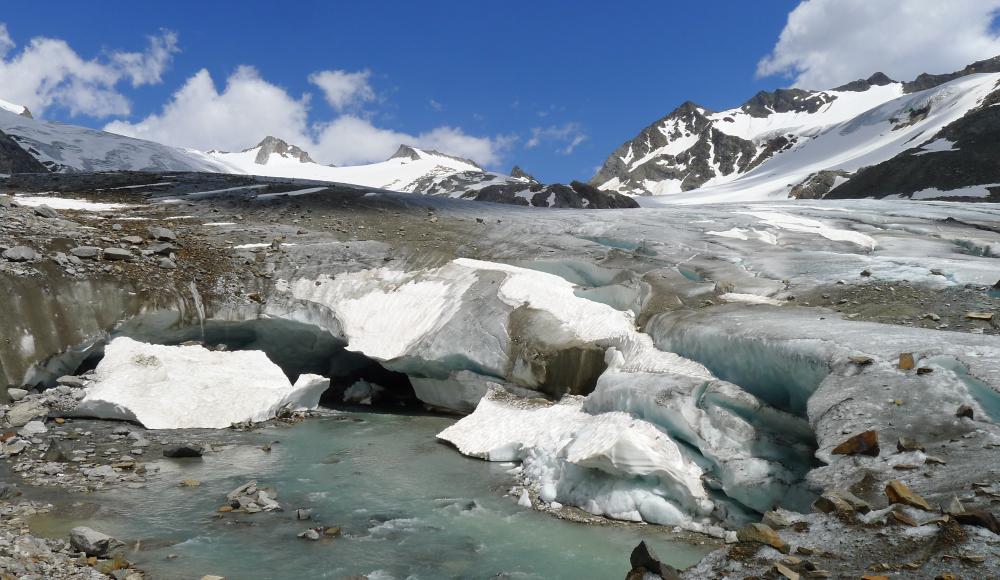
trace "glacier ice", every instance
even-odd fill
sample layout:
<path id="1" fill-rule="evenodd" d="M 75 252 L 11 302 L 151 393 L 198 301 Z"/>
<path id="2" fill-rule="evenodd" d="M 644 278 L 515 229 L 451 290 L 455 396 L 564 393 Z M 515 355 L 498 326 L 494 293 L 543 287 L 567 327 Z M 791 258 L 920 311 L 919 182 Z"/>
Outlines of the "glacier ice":
<path id="1" fill-rule="evenodd" d="M 293 386 L 279 367 L 259 351 L 216 352 L 197 346 L 171 346 L 147 344 L 123 336 L 109 343 L 81 402 L 76 411 L 78 416 L 135 421 L 150 429 L 205 428 L 225 428 L 236 422 L 251 421 L 258 422 L 273 418 L 280 409 L 298 410 L 315 409 L 323 392 L 329 385 L 329 379 L 316 375 L 301 375 Z"/>

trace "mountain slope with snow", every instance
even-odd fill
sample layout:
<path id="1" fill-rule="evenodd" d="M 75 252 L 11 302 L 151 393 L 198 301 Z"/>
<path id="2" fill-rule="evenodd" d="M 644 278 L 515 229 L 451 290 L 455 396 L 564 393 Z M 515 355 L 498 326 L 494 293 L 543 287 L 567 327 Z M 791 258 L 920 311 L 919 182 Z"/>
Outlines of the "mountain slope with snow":
<path id="1" fill-rule="evenodd" d="M 537 207 L 599 208 L 636 207 L 635 203 L 627 197 L 611 192 L 603 192 L 581 183 L 543 185 L 518 167 L 509 175 L 487 171 L 472 161 L 431 150 L 425 150 L 403 145 L 386 161 L 363 165 L 338 167 L 315 163 L 306 152 L 270 135 L 255 147 L 234 153 L 213 151 L 208 154 L 227 167 L 229 172 L 276 177 L 307 179 L 357 185 L 388 190 Z"/>
<path id="2" fill-rule="evenodd" d="M 935 175 L 923 173 L 923 189 L 914 183 L 903 189 L 880 182 L 852 189 L 850 182 L 858 171 L 906 154 L 943 160 L 939 168 L 947 172 L 950 160 L 941 156 L 957 138 L 955 133 L 983 133 L 983 124 L 958 121 L 988 109 L 1000 79 L 1000 56 L 948 75 L 922 75 L 910 83 L 895 82 L 880 73 L 825 92 L 783 88 L 771 93 L 762 92 L 740 107 L 716 113 L 688 102 L 644 130 L 613 153 L 590 183 L 598 187 L 632 195 L 662 196 L 650 203 L 695 203 L 797 197 L 820 197 L 835 189 L 840 197 L 903 195 L 937 186 Z M 980 171 L 965 171 L 962 179 L 949 181 L 947 189 L 1000 182 L 1000 170 L 982 154 L 964 163 L 978 166 Z"/>
<path id="3" fill-rule="evenodd" d="M 152 142 L 73 125 L 42 121 L 23 114 L 26 109 L 13 105 L 9 107 L 0 105 L 0 130 L 47 169 L 56 172 L 132 170 L 137 171 L 199 171 L 216 172 L 225 171 L 225 167 L 203 153 L 171 147 Z M 17 108 L 24 109 L 21 113 L 16 112 Z"/>

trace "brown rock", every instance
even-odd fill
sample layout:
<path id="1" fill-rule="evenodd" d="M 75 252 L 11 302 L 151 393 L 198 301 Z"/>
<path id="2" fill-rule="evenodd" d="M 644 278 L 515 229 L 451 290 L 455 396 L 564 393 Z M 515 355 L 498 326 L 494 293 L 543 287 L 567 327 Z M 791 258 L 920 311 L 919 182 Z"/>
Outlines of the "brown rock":
<path id="1" fill-rule="evenodd" d="M 991 321 L 994 316 L 992 312 L 978 312 L 974 311 L 972 312 L 967 312 L 965 316 L 967 320 L 968 319 L 972 320 Z"/>
<path id="2" fill-rule="evenodd" d="M 772 510 L 763 514 L 762 523 L 769 526 L 774 529 L 781 529 L 789 526 L 790 522 L 788 519 L 777 511 Z"/>
<path id="3" fill-rule="evenodd" d="M 785 554 L 789 553 L 789 547 L 772 528 L 764 524 L 758 523 L 751 523 L 740 529 L 737 533 L 737 540 L 744 542 L 762 543 L 770 546 Z"/>
<path id="4" fill-rule="evenodd" d="M 930 374 L 934 372 L 934 369 L 930 367 L 920 367 L 918 368 L 917 369 L 917 374 L 920 375 L 925 375 Z"/>
<path id="5" fill-rule="evenodd" d="M 228 513 L 233 511 L 234 509 L 231 505 L 227 505 L 219 507 L 217 511 L 220 513 Z"/>
<path id="6" fill-rule="evenodd" d="M 880 452 L 877 436 L 877 431 L 873 430 L 869 430 L 853 436 L 837 446 L 832 451 L 833 454 L 846 455 L 853 455 L 858 454 L 872 456 L 878 456 Z"/>
<path id="7" fill-rule="evenodd" d="M 854 512 L 853 506 L 834 492 L 825 492 L 813 502 L 812 507 L 816 510 L 823 513 L 828 513 L 849 514 Z"/>
<path id="8" fill-rule="evenodd" d="M 633 571 L 638 569 L 658 576 L 666 580 L 680 579 L 678 571 L 672 567 L 661 562 L 645 541 L 641 541 L 633 550 L 630 556 L 630 561 Z"/>
<path id="9" fill-rule="evenodd" d="M 912 370 L 915 366 L 915 362 L 914 358 L 913 353 L 900 353 L 898 363 L 898 368 L 902 370 Z"/>
<path id="10" fill-rule="evenodd" d="M 907 505 L 928 511 L 931 511 L 931 507 L 924 498 L 912 491 L 904 484 L 897 480 L 892 480 L 887 485 L 885 489 L 885 493 L 891 503 L 894 503 Z"/>
<path id="11" fill-rule="evenodd" d="M 850 362 L 856 365 L 861 366 L 866 366 L 871 364 L 875 361 L 871 356 L 853 356 L 849 357 Z"/>
<path id="12" fill-rule="evenodd" d="M 958 407 L 956 414 L 957 417 L 966 417 L 970 419 L 974 419 L 974 410 L 972 406 L 967 404 L 963 404 Z"/>
<path id="13" fill-rule="evenodd" d="M 925 451 L 925 448 L 914 439 L 905 436 L 899 438 L 897 442 L 897 451 L 901 452 L 914 451 Z"/>
<path id="14" fill-rule="evenodd" d="M 789 580 L 799 580 L 800 576 L 798 573 L 792 570 L 788 567 L 780 563 L 774 563 L 774 569 L 780 576 Z"/>
<path id="15" fill-rule="evenodd" d="M 894 519 L 905 525 L 912 527 L 916 527 L 920 524 L 912 517 L 900 509 L 892 509 L 891 514 Z"/>

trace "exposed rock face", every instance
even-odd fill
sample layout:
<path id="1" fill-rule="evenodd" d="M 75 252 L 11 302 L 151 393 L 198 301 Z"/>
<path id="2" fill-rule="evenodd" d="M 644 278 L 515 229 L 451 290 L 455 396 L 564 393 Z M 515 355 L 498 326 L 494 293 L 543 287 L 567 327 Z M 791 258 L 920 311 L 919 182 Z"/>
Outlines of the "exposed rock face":
<path id="1" fill-rule="evenodd" d="M 805 180 L 792 188 L 788 197 L 799 199 L 816 199 L 824 197 L 827 193 L 833 189 L 837 183 L 837 177 L 846 179 L 851 175 L 847 171 L 839 170 L 834 171 L 822 170 L 811 175 Z"/>
<path id="2" fill-rule="evenodd" d="M 629 197 L 615 192 L 600 190 L 592 186 L 574 180 L 569 186 L 562 184 L 542 185 L 534 182 L 526 189 L 525 184 L 509 183 L 501 185 L 491 185 L 478 190 L 472 190 L 461 196 L 466 199 L 538 207 L 546 207 L 592 209 L 633 208 L 639 207 L 638 203 Z"/>
<path id="3" fill-rule="evenodd" d="M 980 189 L 963 196 L 961 192 L 943 193 L 941 197 L 962 197 L 983 201 L 1000 200 L 1000 170 L 993 161 L 1000 155 L 1000 113 L 994 105 L 1000 102 L 998 90 L 973 107 L 957 122 L 951 110 L 963 111 L 970 104 L 956 104 L 948 86 L 940 89 L 944 94 L 920 98 L 907 96 L 976 74 L 1000 72 L 1000 56 L 945 74 L 923 74 L 909 82 L 897 82 L 880 72 L 826 91 L 787 89 L 759 93 L 739 107 L 716 113 L 688 101 L 612 152 L 590 184 L 630 195 L 673 194 L 718 187 L 744 178 L 761 182 L 767 174 L 752 170 L 779 157 L 786 159 L 773 176 L 788 175 L 789 179 L 764 185 L 774 197 L 786 191 L 790 197 L 806 199 L 826 197 L 847 198 L 907 196 L 925 189 L 920 199 L 932 198 L 935 190 L 946 192 L 976 185 Z M 887 130 L 876 136 L 860 134 L 860 127 L 884 124 Z M 816 160 L 831 159 L 829 168 L 816 170 Z M 908 139 L 899 136 L 908 128 L 913 135 Z M 823 143 L 810 150 L 812 140 Z M 840 142 L 827 131 L 843 136 Z"/>
<path id="4" fill-rule="evenodd" d="M 267 136 L 255 147 L 247 150 L 259 149 L 254 162 L 263 166 L 268 163 L 272 154 L 277 154 L 283 157 L 288 157 L 296 159 L 300 162 L 305 163 L 315 163 L 306 151 L 294 145 L 290 145 L 286 142 L 273 136 Z"/>
<path id="5" fill-rule="evenodd" d="M 867 79 L 859 79 L 837 87 L 832 90 L 839 91 L 864 92 L 874 86 L 884 86 L 896 82 L 881 72 L 876 72 Z"/>
<path id="6" fill-rule="evenodd" d="M 623 144 L 607 159 L 599 172 L 590 181 L 591 185 L 634 194 L 667 193 L 692 190 L 700 187 L 713 178 L 744 173 L 783 147 L 784 143 L 773 143 L 767 139 L 758 154 L 758 146 L 748 140 L 725 133 L 715 128 L 715 122 L 708 117 L 713 112 L 690 101 L 683 104 L 665 117 L 641 131 L 636 138 Z M 760 114 L 769 103 L 782 108 L 796 106 L 811 107 L 804 100 L 800 103 L 785 90 L 778 96 L 768 93 L 760 93 L 743 106 L 750 115 Z M 667 181 L 667 186 L 657 185 Z"/>
<path id="7" fill-rule="evenodd" d="M 397 151 L 389 159 L 402 158 L 417 160 L 421 158 L 420 152 L 414 148 L 405 144 L 398 147 Z M 482 170 L 478 164 L 469 159 L 445 154 L 435 150 L 423 150 L 428 154 L 436 156 L 449 158 L 454 160 L 474 166 Z"/>
<path id="8" fill-rule="evenodd" d="M 516 165 L 511 169 L 510 176 L 514 178 L 524 180 L 533 183 L 540 183 L 540 181 L 530 174 L 525 172 L 520 166 Z"/>
<path id="9" fill-rule="evenodd" d="M 12 139 L 5 133 L 0 130 L 0 173 L 45 173 L 50 170 L 18 145 L 18 143 Z"/>
<path id="10" fill-rule="evenodd" d="M 904 89 L 907 93 L 911 93 L 936 87 L 946 82 L 970 75 L 983 73 L 1000 72 L 1000 56 L 973 63 L 958 71 L 944 74 L 931 74 L 923 73 L 917 77 L 912 81 L 903 83 Z"/>
<path id="11" fill-rule="evenodd" d="M 848 181 L 830 191 L 826 197 L 838 199 L 875 196 L 879 197 L 889 194 L 909 196 L 916 192 L 933 188 L 955 200 L 955 195 L 945 193 L 981 184 L 988 193 L 987 201 L 1000 201 L 1000 188 L 993 185 L 1000 181 L 1000 174 L 996 162 L 1000 155 L 1000 110 L 996 105 L 1000 104 L 1000 87 L 997 87 L 980 105 L 970 110 L 960 119 L 946 126 L 930 139 L 922 140 L 912 148 L 886 161 L 861 169 Z M 921 146 L 939 140 L 949 147 L 928 151 Z M 1000 70 L 1000 57 L 985 62 Z"/>

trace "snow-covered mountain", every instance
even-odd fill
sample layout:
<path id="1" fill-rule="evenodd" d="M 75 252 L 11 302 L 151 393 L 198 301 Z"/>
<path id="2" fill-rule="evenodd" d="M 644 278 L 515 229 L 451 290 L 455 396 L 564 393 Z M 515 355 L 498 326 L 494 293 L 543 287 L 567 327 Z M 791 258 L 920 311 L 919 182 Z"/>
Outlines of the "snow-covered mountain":
<path id="1" fill-rule="evenodd" d="M 487 171 L 470 160 L 402 145 L 393 156 L 383 162 L 347 167 L 335 167 L 316 163 L 305 150 L 272 136 L 267 137 L 256 146 L 237 153 L 187 150 L 83 127 L 34 119 L 25 107 L 2 101 L 0 105 L 0 173 L 120 171 L 181 171 L 244 174 L 336 182 L 397 191 L 538 207 L 597 208 L 636 207 L 634 200 L 614 192 L 605 192 L 581 183 L 544 185 L 518 168 L 515 176 Z"/>
<path id="2" fill-rule="evenodd" d="M 997 120 L 991 133 L 983 123 L 994 116 L 991 105 L 1000 99 L 1000 56 L 947 75 L 922 75 L 912 82 L 897 82 L 880 73 L 827 91 L 787 89 L 759 93 L 738 108 L 714 112 L 688 101 L 617 149 L 590 182 L 594 186 L 631 195 L 661 195 L 666 203 L 694 203 L 796 197 L 858 197 L 915 194 L 919 197 L 986 196 L 983 186 L 1000 183 L 1000 166 L 990 159 L 1000 124 Z M 896 173 L 895 168 L 915 166 L 929 161 L 937 170 L 886 181 L 886 175 Z M 969 166 L 960 172 L 946 170 L 955 165 Z M 942 181 L 941 172 L 952 174 Z"/>
<path id="3" fill-rule="evenodd" d="M 363 165 L 336 167 L 317 163 L 301 148 L 269 135 L 256 146 L 237 153 L 213 151 L 207 154 L 227 167 L 229 172 L 278 177 L 309 179 L 358 185 L 389 190 L 538 207 L 604 208 L 613 207 L 635 207 L 634 203 L 626 197 L 610 192 L 603 192 L 581 183 L 544 185 L 518 167 L 513 168 L 511 176 L 485 170 L 473 161 L 434 151 L 403 145 L 386 161 Z"/>
<path id="4" fill-rule="evenodd" d="M 171 147 L 152 142 L 73 125 L 44 121 L 32 118 L 26 108 L 4 102 L 0 107 L 0 132 L 18 146 L 40 164 L 42 168 L 56 172 L 132 170 L 139 171 L 199 171 L 218 172 L 226 170 L 225 166 L 202 152 Z M 15 171 L 28 172 L 33 170 L 23 166 Z M 7 163 L 9 156 L 0 156 L 0 163 Z"/>

